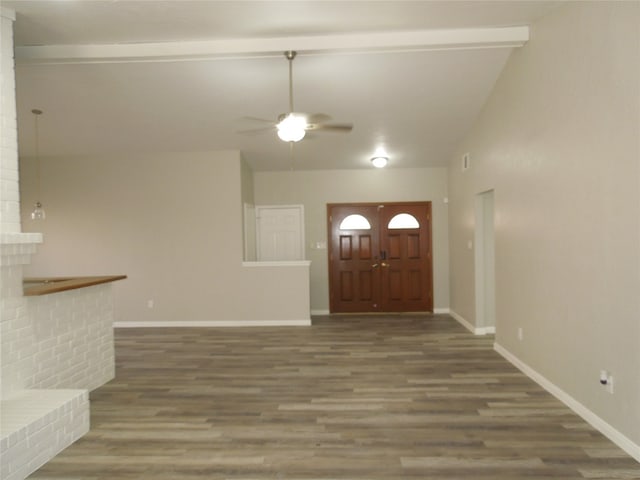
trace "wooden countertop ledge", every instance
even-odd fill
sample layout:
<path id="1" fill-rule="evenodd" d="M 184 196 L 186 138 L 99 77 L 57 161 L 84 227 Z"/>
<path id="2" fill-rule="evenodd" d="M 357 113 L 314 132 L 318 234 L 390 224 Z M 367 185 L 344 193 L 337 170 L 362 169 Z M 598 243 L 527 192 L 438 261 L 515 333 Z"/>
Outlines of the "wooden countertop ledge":
<path id="1" fill-rule="evenodd" d="M 24 296 L 36 296 L 76 289 L 107 283 L 119 280 L 126 279 L 126 275 L 113 275 L 109 276 L 70 277 L 32 277 L 23 279 L 23 288 Z"/>

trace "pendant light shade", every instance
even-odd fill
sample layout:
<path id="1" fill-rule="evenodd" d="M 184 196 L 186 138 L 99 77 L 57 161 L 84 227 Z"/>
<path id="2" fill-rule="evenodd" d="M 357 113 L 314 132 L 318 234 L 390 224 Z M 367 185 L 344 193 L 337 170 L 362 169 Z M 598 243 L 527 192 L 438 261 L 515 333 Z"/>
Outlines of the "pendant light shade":
<path id="1" fill-rule="evenodd" d="M 31 213 L 31 216 L 32 220 L 44 220 L 46 216 L 45 210 L 42 206 L 41 202 L 37 201 L 35 204 L 34 209 Z"/>
<path id="2" fill-rule="evenodd" d="M 36 186 L 37 200 L 34 206 L 34 209 L 31 214 L 31 220 L 45 220 L 46 214 L 43 206 L 40 201 L 41 171 L 39 148 L 39 131 L 38 118 L 43 112 L 38 109 L 34 109 L 31 111 L 34 115 L 34 129 L 35 145 L 36 167 Z"/>

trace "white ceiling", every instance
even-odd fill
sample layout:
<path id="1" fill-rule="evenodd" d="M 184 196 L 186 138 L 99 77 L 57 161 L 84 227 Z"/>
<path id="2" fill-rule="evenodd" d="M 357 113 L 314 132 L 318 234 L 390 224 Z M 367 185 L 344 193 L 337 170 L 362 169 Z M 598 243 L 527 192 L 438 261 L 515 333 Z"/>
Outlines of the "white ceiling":
<path id="1" fill-rule="evenodd" d="M 294 62 L 295 111 L 330 114 L 334 121 L 354 123 L 351 134 L 319 132 L 294 145 L 295 169 L 371 168 L 368 160 L 379 145 L 387 149 L 391 167 L 443 166 L 476 117 L 513 48 L 495 48 L 498 42 L 483 38 L 512 31 L 506 28 L 479 31 L 470 29 L 529 25 L 561 2 L 407 1 L 256 1 L 3 1 L 3 6 L 15 9 L 16 80 L 20 155 L 32 155 L 35 149 L 33 107 L 45 111 L 40 120 L 40 155 L 74 155 L 140 152 L 239 149 L 256 171 L 290 169 L 289 147 L 271 131 L 255 135 L 236 133 L 263 125 L 242 117 L 273 119 L 288 110 L 288 66 L 282 52 L 288 48 L 300 51 Z M 433 34 L 432 30 L 457 29 Z M 450 48 L 470 44 L 471 48 Z M 448 48 L 439 43 L 444 37 Z"/>

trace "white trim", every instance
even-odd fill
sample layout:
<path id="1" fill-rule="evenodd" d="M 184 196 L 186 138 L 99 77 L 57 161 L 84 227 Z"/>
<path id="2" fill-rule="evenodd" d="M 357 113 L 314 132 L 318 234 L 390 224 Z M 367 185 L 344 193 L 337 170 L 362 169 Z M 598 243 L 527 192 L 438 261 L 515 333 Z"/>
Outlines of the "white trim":
<path id="1" fill-rule="evenodd" d="M 494 350 L 520 370 L 526 375 L 559 400 L 610 440 L 640 463 L 640 445 L 636 444 L 630 439 L 567 393 L 547 379 L 542 375 L 516 357 L 506 349 L 497 343 L 494 343 Z"/>
<path id="2" fill-rule="evenodd" d="M 325 310 L 311 310 L 311 314 L 312 316 L 315 315 L 319 316 L 322 315 L 330 315 L 330 311 L 327 309 Z"/>
<path id="3" fill-rule="evenodd" d="M 6 18 L 12 21 L 16 21 L 16 15 L 15 10 L 3 6 L 1 7 L 0 8 L 0 15 L 2 18 Z"/>
<path id="4" fill-rule="evenodd" d="M 434 308 L 434 314 L 450 314 L 450 310 L 447 306 L 446 308 Z"/>
<path id="5" fill-rule="evenodd" d="M 297 260 L 295 261 L 243 261 L 242 264 L 243 267 L 309 267 L 312 261 L 308 260 Z"/>
<path id="6" fill-rule="evenodd" d="M 307 54 L 444 50 L 452 49 L 505 48 L 522 47 L 529 39 L 529 26 L 512 26 L 504 27 L 426 30 L 398 32 L 378 32 L 288 37 L 224 39 L 189 41 L 144 43 L 61 45 L 19 46 L 15 48 L 16 64 L 35 63 L 41 64 L 70 63 L 90 63 L 191 60 L 280 56 L 294 44 L 297 51 Z"/>
<path id="7" fill-rule="evenodd" d="M 116 328 L 160 328 L 183 327 L 257 327 L 296 326 L 311 326 L 311 319 L 305 319 L 303 320 L 236 320 L 238 321 L 228 320 L 198 321 L 151 321 L 147 322 L 143 321 L 131 322 L 124 321 L 118 322 L 114 322 L 113 327 Z"/>
<path id="8" fill-rule="evenodd" d="M 469 330 L 469 331 L 475 335 L 495 334 L 495 326 L 481 327 L 475 327 L 468 321 L 463 317 L 454 311 L 450 309 L 449 314 L 463 326 Z"/>
<path id="9" fill-rule="evenodd" d="M 475 334 L 475 329 L 471 323 L 469 322 L 463 317 L 457 313 L 453 310 L 450 310 L 449 314 L 457 321 L 471 332 Z"/>

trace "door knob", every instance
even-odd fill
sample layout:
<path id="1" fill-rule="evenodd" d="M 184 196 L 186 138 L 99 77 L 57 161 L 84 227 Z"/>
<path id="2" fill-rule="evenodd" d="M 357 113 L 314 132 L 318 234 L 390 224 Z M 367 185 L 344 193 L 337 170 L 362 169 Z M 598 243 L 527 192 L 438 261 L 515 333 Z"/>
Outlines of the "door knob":
<path id="1" fill-rule="evenodd" d="M 371 264 L 371 268 L 376 268 L 380 265 L 377 263 L 376 263 L 372 265 Z"/>
<path id="2" fill-rule="evenodd" d="M 382 262 L 381 266 L 384 267 L 389 267 L 390 265 L 390 264 L 383 262 Z"/>

